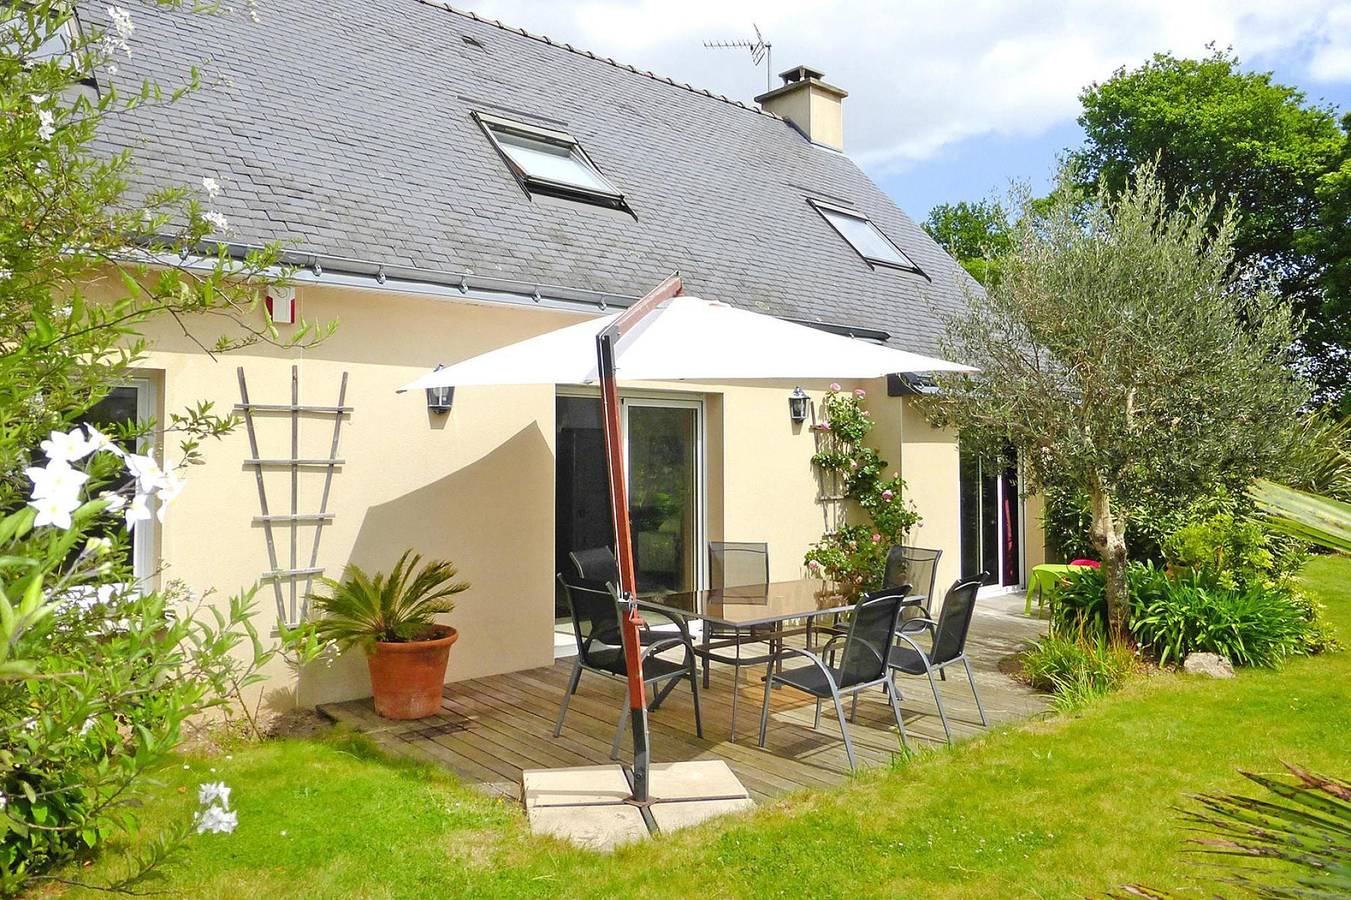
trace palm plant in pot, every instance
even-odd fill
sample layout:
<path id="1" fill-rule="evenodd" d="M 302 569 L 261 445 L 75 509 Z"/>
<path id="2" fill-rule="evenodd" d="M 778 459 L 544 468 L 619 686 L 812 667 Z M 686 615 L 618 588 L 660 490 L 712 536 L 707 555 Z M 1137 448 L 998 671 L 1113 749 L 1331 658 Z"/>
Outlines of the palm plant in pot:
<path id="1" fill-rule="evenodd" d="M 319 639 L 343 651 L 359 646 L 367 655 L 375 709 L 380 716 L 395 719 L 412 719 L 434 715 L 439 709 L 449 651 L 460 635 L 455 628 L 437 623 L 435 617 L 454 610 L 453 596 L 469 588 L 468 582 L 456 582 L 457 570 L 449 561 L 429 561 L 423 565 L 419 555 L 407 550 L 390 572 L 371 575 L 355 564 L 346 565 L 340 580 L 320 578 L 325 591 L 309 595 L 313 610 L 319 614 L 313 628 Z"/>

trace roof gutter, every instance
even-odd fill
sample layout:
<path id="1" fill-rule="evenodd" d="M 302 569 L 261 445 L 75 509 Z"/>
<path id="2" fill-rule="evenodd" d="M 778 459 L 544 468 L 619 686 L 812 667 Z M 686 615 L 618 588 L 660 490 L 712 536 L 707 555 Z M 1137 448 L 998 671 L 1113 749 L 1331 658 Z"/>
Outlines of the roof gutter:
<path id="1" fill-rule="evenodd" d="M 321 285 L 538 308 L 591 313 L 623 309 L 640 299 L 636 296 L 476 274 L 472 272 L 450 272 L 410 266 L 384 264 L 342 256 L 305 251 L 282 250 L 277 265 L 264 270 L 265 275 L 284 278 L 296 285 Z M 211 242 L 200 245 L 197 253 L 175 254 L 171 260 L 166 254 L 145 251 L 136 255 L 139 261 L 195 269 L 211 269 L 216 263 L 215 249 L 223 245 L 229 258 L 241 261 L 248 253 L 263 250 L 262 246 L 238 242 Z M 884 344 L 891 336 L 889 332 L 843 324 L 784 317 L 786 321 L 853 338 Z"/>

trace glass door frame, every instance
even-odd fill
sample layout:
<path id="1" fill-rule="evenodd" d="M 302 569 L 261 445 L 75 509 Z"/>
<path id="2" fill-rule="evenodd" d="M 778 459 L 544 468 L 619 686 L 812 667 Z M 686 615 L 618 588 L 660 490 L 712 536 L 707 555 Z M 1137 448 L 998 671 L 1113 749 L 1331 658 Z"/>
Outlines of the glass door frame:
<path id="1" fill-rule="evenodd" d="M 694 530 L 694 584 L 699 590 L 707 586 L 707 462 L 706 458 L 707 436 L 706 404 L 703 396 L 655 390 L 633 390 L 620 388 L 621 426 L 626 479 L 631 471 L 629 463 L 629 409 L 634 406 L 645 407 L 691 409 L 695 414 L 694 455 L 695 501 Z M 555 395 L 600 399 L 599 388 L 576 385 L 558 385 Z"/>
<path id="2" fill-rule="evenodd" d="M 978 597 L 1010 592 L 1026 585 L 1027 567 L 1027 507 L 1020 487 L 1024 484 L 1025 470 L 1020 456 L 1015 456 L 1014 465 L 1018 486 L 1015 499 L 1018 512 L 1016 530 L 1017 552 L 1015 582 L 1008 584 L 1002 583 L 1002 574 L 999 570 L 993 573 L 995 583 L 982 586 L 978 591 Z M 1006 539 L 1005 520 L 1002 511 L 1007 492 L 1007 481 L 1001 473 L 994 478 L 995 488 L 995 539 L 997 548 L 1003 548 Z M 959 468 L 959 482 L 957 494 L 959 501 L 958 518 L 959 560 L 964 559 L 966 550 L 960 503 L 961 492 L 960 483 L 961 477 Z M 985 502 L 983 478 L 978 483 L 981 505 Z M 983 470 L 987 464 L 982 459 L 979 464 Z"/>

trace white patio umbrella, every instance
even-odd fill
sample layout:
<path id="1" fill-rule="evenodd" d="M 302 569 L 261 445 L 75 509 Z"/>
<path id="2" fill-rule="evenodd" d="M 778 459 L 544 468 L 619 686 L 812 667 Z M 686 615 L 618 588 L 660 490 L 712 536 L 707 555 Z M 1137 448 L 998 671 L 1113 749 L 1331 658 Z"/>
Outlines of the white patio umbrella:
<path id="1" fill-rule="evenodd" d="M 624 381 L 822 379 L 874 378 L 900 372 L 973 371 L 970 367 L 824 331 L 698 297 L 684 295 L 668 298 L 616 343 L 615 376 Z M 619 319 L 623 312 L 588 320 L 493 350 L 428 374 L 404 386 L 401 391 L 448 386 L 550 384 L 595 384 L 599 379 L 596 352 L 596 338 Z"/>
<path id="2" fill-rule="evenodd" d="M 400 391 L 449 386 L 600 383 L 621 596 L 629 605 L 622 627 L 634 745 L 633 802 L 647 805 L 649 760 L 646 702 L 639 647 L 639 624 L 625 473 L 621 449 L 617 381 L 742 380 L 875 378 L 902 372 L 976 371 L 970 367 L 842 336 L 716 302 L 682 295 L 682 281 L 673 275 L 623 312 L 588 320 L 474 357 L 430 373 L 404 386 Z"/>

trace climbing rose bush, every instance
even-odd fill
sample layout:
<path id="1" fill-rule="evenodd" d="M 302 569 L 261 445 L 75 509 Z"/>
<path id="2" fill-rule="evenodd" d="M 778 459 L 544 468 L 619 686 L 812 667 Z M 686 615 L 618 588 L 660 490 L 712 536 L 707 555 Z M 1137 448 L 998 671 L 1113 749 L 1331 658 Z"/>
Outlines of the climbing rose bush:
<path id="1" fill-rule="evenodd" d="M 838 504 L 836 527 L 830 531 L 804 556 L 808 571 L 840 586 L 851 597 L 882 586 L 887 552 L 892 545 L 905 544 L 910 530 L 920 518 L 903 496 L 906 482 L 900 477 L 884 478 L 888 463 L 864 441 L 875 425 L 863 403 L 867 393 L 862 389 L 846 392 L 837 384 L 832 384 L 821 405 L 821 420 L 813 427 L 817 433 L 818 451 L 812 458 L 828 501 Z"/>

